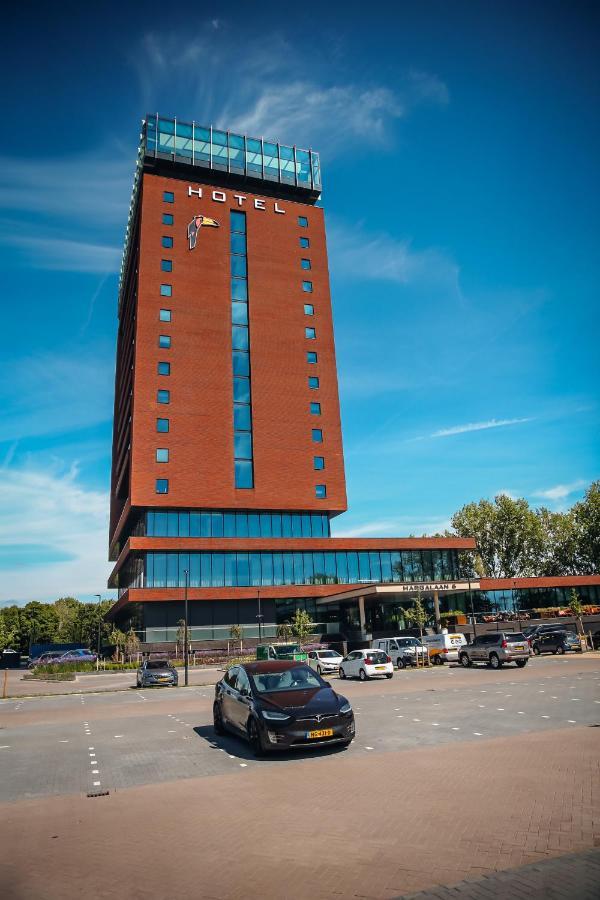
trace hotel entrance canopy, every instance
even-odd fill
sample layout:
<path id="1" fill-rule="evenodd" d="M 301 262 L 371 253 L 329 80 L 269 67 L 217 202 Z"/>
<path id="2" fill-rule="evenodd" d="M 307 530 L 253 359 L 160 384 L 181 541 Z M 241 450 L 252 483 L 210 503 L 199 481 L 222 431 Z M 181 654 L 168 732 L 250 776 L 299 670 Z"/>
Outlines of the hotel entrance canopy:
<path id="1" fill-rule="evenodd" d="M 319 606 L 341 603 L 361 598 L 365 600 L 378 599 L 385 600 L 386 596 L 396 601 L 403 596 L 408 600 L 412 599 L 414 595 L 420 594 L 429 595 L 433 597 L 476 590 L 480 588 L 480 580 L 462 581 L 416 582 L 412 583 L 367 583 L 358 585 L 350 590 L 346 590 L 321 598 L 317 602 Z"/>

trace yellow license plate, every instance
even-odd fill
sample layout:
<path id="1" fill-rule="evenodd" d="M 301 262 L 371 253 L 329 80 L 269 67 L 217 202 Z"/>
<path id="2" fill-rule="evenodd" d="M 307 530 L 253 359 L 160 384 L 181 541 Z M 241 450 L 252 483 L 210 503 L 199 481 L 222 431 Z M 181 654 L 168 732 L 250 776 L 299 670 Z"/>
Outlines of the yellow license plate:
<path id="1" fill-rule="evenodd" d="M 375 666 L 376 670 L 385 670 L 386 666 L 384 665 L 379 665 Z"/>
<path id="2" fill-rule="evenodd" d="M 307 733 L 307 737 L 310 739 L 320 738 L 333 736 L 333 729 L 325 729 L 310 731 Z"/>
<path id="3" fill-rule="evenodd" d="M 516 651 L 523 651 L 524 649 L 525 648 L 521 645 L 518 645 L 513 648 Z"/>

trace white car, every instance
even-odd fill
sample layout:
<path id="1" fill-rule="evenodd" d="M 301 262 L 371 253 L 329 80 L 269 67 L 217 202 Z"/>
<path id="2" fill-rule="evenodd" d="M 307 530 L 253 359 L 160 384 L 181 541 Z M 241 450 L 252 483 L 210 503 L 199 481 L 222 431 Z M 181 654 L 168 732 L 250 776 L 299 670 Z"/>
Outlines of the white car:
<path id="1" fill-rule="evenodd" d="M 309 666 L 320 675 L 333 672 L 337 673 L 341 662 L 343 658 L 341 654 L 333 650 L 326 649 L 322 650 L 314 650 L 309 652 L 307 661 Z"/>
<path id="2" fill-rule="evenodd" d="M 393 678 L 393 664 L 389 656 L 383 651 L 372 649 L 354 650 L 340 662 L 339 671 L 340 678 L 357 677 L 363 681 L 376 676 L 384 676 L 389 679 Z"/>

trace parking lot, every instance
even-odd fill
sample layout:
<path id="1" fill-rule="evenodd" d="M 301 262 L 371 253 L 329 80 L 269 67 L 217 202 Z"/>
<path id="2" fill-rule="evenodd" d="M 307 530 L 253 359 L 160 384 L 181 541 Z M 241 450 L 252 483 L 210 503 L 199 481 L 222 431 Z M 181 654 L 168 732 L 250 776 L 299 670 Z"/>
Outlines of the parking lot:
<path id="1" fill-rule="evenodd" d="M 2 884 L 9 886 L 8 897 L 75 898 L 81 877 L 93 897 L 164 896 L 238 898 L 250 895 L 323 898 L 332 896 L 393 897 L 484 877 L 559 856 L 587 852 L 599 841 L 598 812 L 600 725 L 600 659 L 595 655 L 536 659 L 523 669 L 443 668 L 398 671 L 393 679 L 365 683 L 333 679 L 336 689 L 352 700 L 358 732 L 352 747 L 254 758 L 245 742 L 233 736 L 214 736 L 211 685 L 5 700 L 0 704 L 0 808 L 4 829 Z"/>

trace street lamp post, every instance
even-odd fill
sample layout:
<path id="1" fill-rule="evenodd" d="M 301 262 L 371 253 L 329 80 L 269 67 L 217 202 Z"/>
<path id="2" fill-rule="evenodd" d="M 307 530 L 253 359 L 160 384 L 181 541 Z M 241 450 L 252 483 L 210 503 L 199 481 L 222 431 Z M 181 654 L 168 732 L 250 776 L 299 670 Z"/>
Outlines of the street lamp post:
<path id="1" fill-rule="evenodd" d="M 185 686 L 188 686 L 189 680 L 189 657 L 188 634 L 188 584 L 189 572 L 186 568 L 184 571 L 184 667 L 185 675 L 184 680 Z"/>
<path id="2" fill-rule="evenodd" d="M 261 611 L 260 588 L 257 591 L 258 614 L 256 617 L 258 622 L 259 632 L 259 643 L 262 643 L 262 621 L 263 617 Z"/>
<path id="3" fill-rule="evenodd" d="M 472 618 L 473 630 L 473 640 L 477 637 L 475 616 L 473 600 L 471 585 L 471 581 L 470 576 L 468 580 L 469 596 L 470 606 Z"/>
<path id="4" fill-rule="evenodd" d="M 96 666 L 97 672 L 99 669 L 99 662 L 101 646 L 101 616 L 99 615 L 98 623 L 97 642 L 97 653 Z M 101 594 L 94 594 L 98 599 L 98 604 L 100 604 L 102 600 Z"/>

